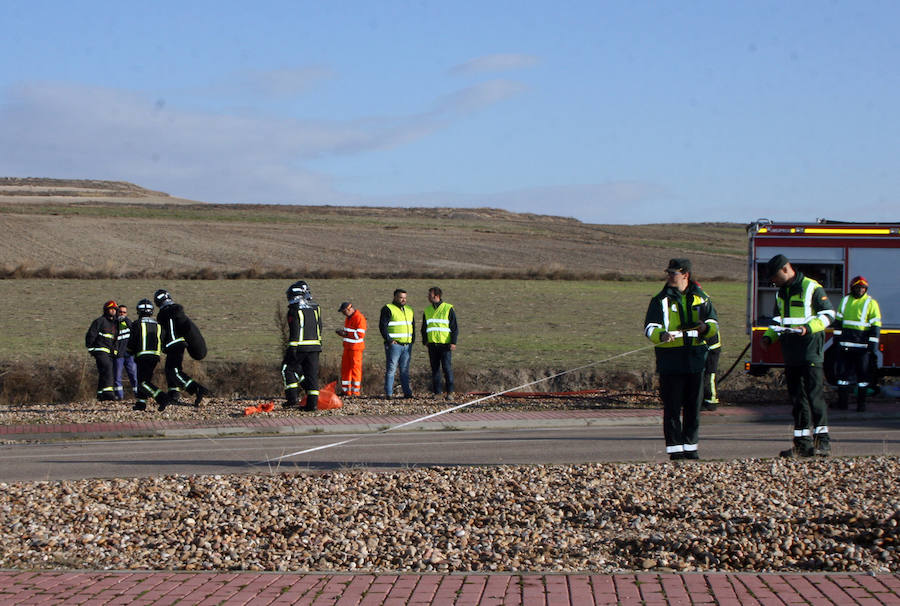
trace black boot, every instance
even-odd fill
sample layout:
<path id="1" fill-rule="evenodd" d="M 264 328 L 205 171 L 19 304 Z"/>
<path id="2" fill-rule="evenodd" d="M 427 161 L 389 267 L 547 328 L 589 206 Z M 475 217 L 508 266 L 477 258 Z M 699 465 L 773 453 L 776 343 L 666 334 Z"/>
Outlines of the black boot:
<path id="1" fill-rule="evenodd" d="M 210 391 L 202 385 L 197 384 L 197 388 L 195 394 L 194 407 L 199 408 L 201 402 L 206 396 L 210 395 Z"/>
<path id="2" fill-rule="evenodd" d="M 868 387 L 858 386 L 857 403 L 857 412 L 864 412 L 866 409 L 866 398 Z"/>
<path id="3" fill-rule="evenodd" d="M 155 397 L 157 404 L 157 408 L 159 412 L 163 412 L 172 401 L 170 395 L 164 392 L 159 392 Z"/>

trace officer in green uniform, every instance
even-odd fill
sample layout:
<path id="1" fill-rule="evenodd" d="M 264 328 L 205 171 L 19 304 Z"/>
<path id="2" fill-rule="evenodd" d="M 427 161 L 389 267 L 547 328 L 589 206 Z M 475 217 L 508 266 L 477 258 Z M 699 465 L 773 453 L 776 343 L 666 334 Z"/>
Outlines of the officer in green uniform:
<path id="1" fill-rule="evenodd" d="M 656 365 L 659 376 L 660 395 L 664 409 L 664 434 L 667 452 L 671 460 L 698 459 L 699 418 L 704 370 L 708 348 L 707 341 L 718 333 L 717 314 L 708 296 L 691 277 L 691 262 L 687 259 L 671 259 L 666 270 L 667 277 L 665 286 L 650 302 L 645 318 L 645 336 L 655 345 Z"/>
<path id="2" fill-rule="evenodd" d="M 767 262 L 767 274 L 778 288 L 772 325 L 764 333 L 762 344 L 764 351 L 776 342 L 780 342 L 785 368 L 785 376 L 794 419 L 793 447 L 779 453 L 784 457 L 829 456 L 830 442 L 827 423 L 827 408 L 824 398 L 824 374 L 823 370 L 825 330 L 834 320 L 835 312 L 822 286 L 817 282 L 794 269 L 786 256 L 778 253 Z"/>

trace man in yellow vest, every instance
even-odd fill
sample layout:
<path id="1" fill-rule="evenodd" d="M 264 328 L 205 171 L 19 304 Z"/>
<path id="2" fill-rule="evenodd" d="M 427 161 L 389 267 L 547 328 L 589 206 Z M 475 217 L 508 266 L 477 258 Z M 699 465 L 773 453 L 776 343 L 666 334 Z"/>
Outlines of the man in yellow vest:
<path id="1" fill-rule="evenodd" d="M 772 257 L 766 265 L 768 275 L 777 288 L 773 321 L 762 337 L 762 347 L 765 351 L 776 342 L 780 343 L 784 364 L 784 372 L 794 419 L 793 447 L 779 453 L 783 457 L 796 457 L 827 456 L 831 453 L 829 432 L 827 424 L 827 408 L 824 398 L 824 342 L 825 330 L 834 320 L 835 312 L 822 286 L 793 267 L 786 256 L 779 254 Z"/>
<path id="2" fill-rule="evenodd" d="M 837 368 L 838 400 L 837 409 L 848 409 L 850 385 L 857 384 L 857 411 L 864 411 L 869 380 L 874 368 L 882 321 L 879 303 L 868 295 L 868 281 L 862 276 L 856 276 L 851 280 L 850 293 L 843 298 L 836 314 L 834 329 L 834 345 L 838 346 Z"/>
<path id="3" fill-rule="evenodd" d="M 431 304 L 424 309 L 422 324 L 422 341 L 427 345 L 432 375 L 432 393 L 439 396 L 442 392 L 441 376 L 443 373 L 444 383 L 443 389 L 450 400 L 454 391 L 454 381 L 451 356 L 456 347 L 458 335 L 458 326 L 454 307 L 442 300 L 442 289 L 438 287 L 433 287 L 428 290 L 428 299 Z"/>
<path id="4" fill-rule="evenodd" d="M 415 331 L 414 312 L 411 306 L 407 305 L 407 291 L 398 288 L 394 292 L 392 302 L 383 307 L 380 314 L 379 329 L 384 341 L 386 359 L 385 378 L 385 398 L 390 400 L 393 396 L 393 388 L 395 375 L 399 367 L 402 390 L 405 398 L 413 398 L 409 377 L 409 366 Z"/>

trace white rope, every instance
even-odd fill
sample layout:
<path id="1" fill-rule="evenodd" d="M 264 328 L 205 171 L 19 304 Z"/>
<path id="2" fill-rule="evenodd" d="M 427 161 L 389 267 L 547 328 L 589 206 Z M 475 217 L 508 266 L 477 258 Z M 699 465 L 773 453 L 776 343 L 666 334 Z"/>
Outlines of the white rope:
<path id="1" fill-rule="evenodd" d="M 382 434 L 434 418 L 472 405 L 498 396 L 543 382 L 600 364 L 654 347 L 655 345 L 651 344 L 646 346 L 594 362 L 560 372 L 553 375 L 484 396 L 437 412 L 381 430 L 372 434 L 361 435 L 350 439 L 311 448 L 284 455 L 267 461 L 277 461 L 354 442 L 365 437 Z"/>

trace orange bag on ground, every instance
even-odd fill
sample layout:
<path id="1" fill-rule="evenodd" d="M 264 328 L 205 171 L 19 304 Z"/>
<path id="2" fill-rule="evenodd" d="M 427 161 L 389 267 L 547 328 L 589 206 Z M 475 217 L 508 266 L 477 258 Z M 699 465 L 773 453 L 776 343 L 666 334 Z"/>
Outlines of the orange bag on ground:
<path id="1" fill-rule="evenodd" d="M 341 399 L 335 394 L 336 385 L 336 381 L 334 381 L 319 389 L 319 397 L 317 407 L 318 410 L 325 410 L 342 408 L 343 404 Z M 306 396 L 304 396 L 300 403 L 301 407 L 306 405 Z"/>

